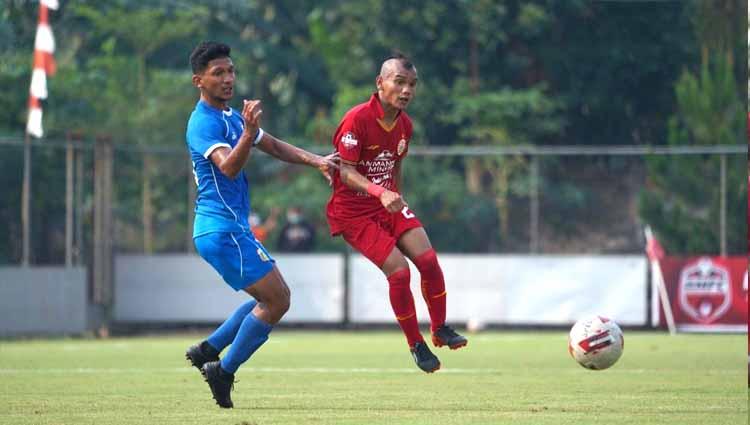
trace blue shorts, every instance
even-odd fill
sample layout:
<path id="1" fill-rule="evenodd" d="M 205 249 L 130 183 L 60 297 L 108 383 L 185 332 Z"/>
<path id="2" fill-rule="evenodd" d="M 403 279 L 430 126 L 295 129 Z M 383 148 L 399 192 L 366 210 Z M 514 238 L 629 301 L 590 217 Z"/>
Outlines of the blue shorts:
<path id="1" fill-rule="evenodd" d="M 231 287 L 237 291 L 241 290 L 251 285 L 263 277 L 273 269 L 275 261 L 261 244 L 255 238 L 250 231 L 243 232 L 219 232 L 204 234 L 193 239 L 197 251 L 222 277 Z"/>

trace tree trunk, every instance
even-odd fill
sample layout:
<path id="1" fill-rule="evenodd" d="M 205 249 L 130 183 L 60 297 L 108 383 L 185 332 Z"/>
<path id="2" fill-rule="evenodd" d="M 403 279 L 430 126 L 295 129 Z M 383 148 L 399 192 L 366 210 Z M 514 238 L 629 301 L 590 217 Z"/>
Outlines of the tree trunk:
<path id="1" fill-rule="evenodd" d="M 154 165 L 154 160 L 150 153 L 143 153 L 142 192 L 142 215 L 143 237 L 143 247 L 144 253 L 149 254 L 153 253 L 153 210 L 151 181 Z"/>
<path id="2" fill-rule="evenodd" d="M 509 173 L 506 167 L 499 164 L 490 171 L 493 178 L 493 186 L 495 190 L 495 204 L 497 209 L 498 219 L 499 239 L 501 241 L 509 235 L 509 203 L 508 199 L 509 187 Z"/>
<path id="3" fill-rule="evenodd" d="M 469 157 L 466 161 L 465 176 L 466 189 L 469 193 L 475 195 L 480 193 L 482 189 L 482 176 L 484 167 L 478 159 Z M 469 43 L 469 78 L 470 89 L 473 95 L 479 94 L 480 84 L 478 44 L 475 35 L 471 33 Z M 476 125 L 476 119 L 473 119 L 473 125 Z"/>
<path id="4" fill-rule="evenodd" d="M 469 157 L 465 160 L 466 164 L 465 171 L 465 182 L 467 191 L 471 194 L 478 195 L 481 191 L 481 178 L 483 169 L 482 165 L 478 159 Z"/>

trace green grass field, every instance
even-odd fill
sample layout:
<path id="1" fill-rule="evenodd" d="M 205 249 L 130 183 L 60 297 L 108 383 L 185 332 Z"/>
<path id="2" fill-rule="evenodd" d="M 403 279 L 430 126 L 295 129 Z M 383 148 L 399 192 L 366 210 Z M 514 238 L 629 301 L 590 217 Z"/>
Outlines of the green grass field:
<path id="1" fill-rule="evenodd" d="M 238 373 L 233 397 L 236 409 L 222 410 L 215 405 L 198 371 L 187 366 L 183 350 L 202 335 L 186 335 L 133 338 L 0 341 L 0 423 L 5 424 L 353 424 L 547 424 L 551 425 L 578 424 L 702 424 L 747 424 L 748 418 L 746 335 L 681 335 L 673 337 L 657 333 L 626 332 L 625 352 L 619 363 L 609 370 L 596 372 L 582 369 L 567 354 L 564 332 L 488 332 L 471 335 L 469 346 L 461 351 L 436 350 L 444 368 L 431 376 L 416 370 L 400 334 L 393 332 L 278 331 L 274 332 L 270 340 Z"/>

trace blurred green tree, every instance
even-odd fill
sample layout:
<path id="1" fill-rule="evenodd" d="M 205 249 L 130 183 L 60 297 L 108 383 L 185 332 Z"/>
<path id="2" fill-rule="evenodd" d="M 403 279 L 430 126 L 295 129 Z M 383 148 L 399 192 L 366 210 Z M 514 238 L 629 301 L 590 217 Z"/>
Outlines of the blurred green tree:
<path id="1" fill-rule="evenodd" d="M 701 61 L 700 39 L 707 38 L 730 55 L 736 81 L 746 81 L 745 39 L 734 34 L 746 31 L 742 2 L 731 0 L 680 2 L 592 2 L 588 0 L 463 0 L 408 3 L 385 0 L 252 0 L 161 0 L 156 2 L 79 0 L 65 3 L 50 18 L 57 41 L 58 74 L 49 81 L 51 96 L 45 104 L 45 129 L 49 138 L 61 138 L 71 131 L 88 137 L 107 136 L 116 142 L 118 249 L 129 251 L 185 250 L 188 216 L 188 160 L 184 154 L 161 154 L 159 167 L 140 151 L 157 146 L 183 148 L 185 123 L 198 95 L 190 85 L 189 52 L 200 40 L 213 39 L 230 43 L 238 72 L 236 99 L 257 98 L 264 100 L 264 128 L 288 140 L 322 152 L 330 149 L 330 136 L 345 111 L 370 96 L 380 61 L 395 47 L 412 56 L 420 75 L 419 93 L 409 112 L 415 123 L 414 145 L 604 144 L 667 143 L 677 95 L 674 85 L 683 69 Z M 411 157 L 405 166 L 405 195 L 427 225 L 450 229 L 469 217 L 467 228 L 482 223 L 482 231 L 443 230 L 434 237 L 440 250 L 510 250 L 525 237 L 509 204 L 526 201 L 530 187 L 527 158 L 444 160 Z M 25 125 L 30 65 L 36 22 L 37 1 L 0 1 L 0 82 L 7 91 L 0 103 L 0 133 L 21 135 Z M 273 204 L 282 209 L 295 200 L 310 199 L 309 211 L 324 227 L 323 205 L 328 192 L 315 171 L 285 167 L 258 154 L 248 165 L 256 208 L 266 213 Z M 547 201 L 566 206 L 560 220 L 583 213 L 594 196 L 574 179 L 576 171 L 546 159 L 538 177 Z M 6 190 L 0 199 L 1 217 L 16 217 L 17 193 Z M 2 181 L 14 182 L 18 171 L 11 153 L 1 163 Z M 54 156 L 38 155 L 39 169 L 60 167 Z M 322 249 L 341 249 L 321 230 L 318 245 Z M 435 179 L 452 183 L 437 195 L 431 185 Z M 717 17 L 704 23 L 702 33 L 692 23 L 703 15 Z M 60 203 L 40 196 L 40 212 Z M 18 220 L 8 221 L 8 235 L 14 235 Z M 58 231 L 51 227 L 38 233 L 44 237 Z M 718 63 L 711 58 L 710 72 L 718 72 Z M 554 226 L 554 231 L 565 231 L 566 226 Z M 731 16 L 743 17 L 739 25 Z"/>
<path id="2" fill-rule="evenodd" d="M 165 140 L 175 142 L 181 139 L 177 126 L 162 124 L 168 120 L 177 121 L 182 116 L 185 105 L 189 105 L 191 94 L 185 83 L 190 73 L 159 69 L 152 61 L 159 50 L 177 40 L 195 33 L 207 15 L 205 9 L 196 7 L 190 9 L 159 7 L 141 5 L 133 6 L 132 2 L 112 2 L 105 6 L 82 3 L 71 6 L 73 14 L 89 23 L 91 30 L 83 44 L 90 47 L 100 43 L 99 54 L 88 60 L 88 75 L 94 77 L 94 91 L 91 97 L 80 99 L 92 105 L 96 115 L 109 125 L 97 129 L 120 143 L 136 143 L 142 146 L 152 146 Z M 141 217 L 143 252 L 154 253 L 155 212 L 154 199 L 159 196 L 170 196 L 170 191 L 154 191 L 153 179 L 167 179 L 171 173 L 162 171 L 164 167 L 157 167 L 157 156 L 146 150 L 142 156 L 140 177 Z M 184 202 L 171 196 L 162 206 L 184 206 Z M 123 192 L 119 198 L 133 199 Z M 118 185 L 119 190 L 127 189 L 125 185 Z"/>
<path id="3" fill-rule="evenodd" d="M 733 36 L 745 22 L 744 3 L 736 0 L 719 0 L 709 5 L 698 0 L 691 5 L 697 13 L 694 16 L 695 31 L 701 42 L 702 59 L 700 68 L 695 72 L 685 70 L 675 86 L 677 101 L 677 112 L 670 118 L 668 143 L 673 146 L 746 144 L 745 127 L 747 112 L 741 89 L 745 84 L 746 71 L 738 74 L 734 59 L 745 43 L 735 41 Z M 721 157 L 715 156 L 682 158 L 678 161 L 670 157 L 651 157 L 647 159 L 648 179 L 647 186 L 640 196 L 640 210 L 643 220 L 651 225 L 668 252 L 679 254 L 718 254 L 722 250 L 720 236 L 721 193 L 716 189 L 720 181 Z M 726 173 L 727 195 L 727 252 L 737 254 L 747 252 L 747 177 L 746 158 L 732 156 L 727 159 Z"/>

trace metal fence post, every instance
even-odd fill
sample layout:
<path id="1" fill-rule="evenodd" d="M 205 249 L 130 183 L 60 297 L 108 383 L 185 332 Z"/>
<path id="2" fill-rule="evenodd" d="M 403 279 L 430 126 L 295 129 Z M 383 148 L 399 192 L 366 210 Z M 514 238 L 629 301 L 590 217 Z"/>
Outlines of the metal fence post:
<path id="1" fill-rule="evenodd" d="M 530 155 L 530 227 L 529 231 L 530 235 L 530 252 L 535 254 L 539 252 L 540 248 L 539 237 L 539 167 L 538 163 L 539 159 L 536 155 Z"/>
<path id="2" fill-rule="evenodd" d="M 31 168 L 32 164 L 31 159 L 31 143 L 30 136 L 27 131 L 25 134 L 23 148 L 23 173 L 22 196 L 21 214 L 22 228 L 22 257 L 21 262 L 24 267 L 30 267 L 31 225 Z"/>
<path id="3" fill-rule="evenodd" d="M 343 252 L 343 267 L 342 271 L 343 277 L 343 289 L 342 318 L 342 328 L 349 328 L 351 324 L 350 309 L 351 281 L 350 283 L 351 255 L 352 251 L 348 244 L 347 244 Z"/>
<path id="4" fill-rule="evenodd" d="M 83 222 L 82 218 L 84 182 L 84 149 L 80 146 L 75 152 L 75 180 L 77 183 L 75 186 L 75 236 L 74 261 L 76 265 L 82 265 L 84 261 L 84 255 Z"/>
<path id="5" fill-rule="evenodd" d="M 93 256 L 93 301 L 106 309 L 111 306 L 113 298 L 112 271 L 113 254 L 112 249 L 113 245 L 112 218 L 112 173 L 113 151 L 110 139 L 100 139 L 95 142 L 94 158 L 95 156 L 94 171 L 94 238 L 93 245 L 94 249 Z"/>
<path id="6" fill-rule="evenodd" d="M 721 154 L 720 157 L 720 229 L 720 256 L 727 256 L 727 235 L 726 231 L 727 213 L 727 199 L 726 201 L 727 193 L 726 181 L 727 167 L 727 159 L 726 154 Z"/>
<path id="7" fill-rule="evenodd" d="M 66 144 L 66 181 L 65 204 L 65 267 L 72 267 L 73 247 L 73 200 L 74 184 L 73 179 L 74 157 L 74 151 L 70 135 L 68 134 Z"/>

